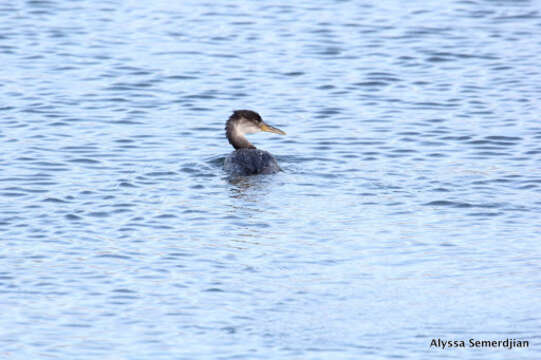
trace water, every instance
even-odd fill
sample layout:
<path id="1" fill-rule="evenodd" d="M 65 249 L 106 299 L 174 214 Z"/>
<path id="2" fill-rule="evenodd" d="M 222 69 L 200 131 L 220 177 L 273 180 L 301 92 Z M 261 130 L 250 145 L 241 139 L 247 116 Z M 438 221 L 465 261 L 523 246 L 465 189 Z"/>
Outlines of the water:
<path id="1" fill-rule="evenodd" d="M 299 4 L 246 2 L 217 3 L 154 1 L 33 1 L 0 4 L 1 115 L 0 222 L 0 357 L 8 359 L 50 358 L 67 359 L 361 359 L 413 358 L 540 359 L 540 352 L 541 128 L 540 117 L 541 1 L 488 1 L 388 2 L 318 1 Z M 224 137 L 224 124 L 233 109 L 251 108 L 289 135 L 259 134 L 249 137 L 255 145 L 274 154 L 284 171 L 276 175 L 230 179 L 221 167 L 231 148 Z M 431 339 L 528 340 L 528 349 L 445 349 L 430 347 Z"/>

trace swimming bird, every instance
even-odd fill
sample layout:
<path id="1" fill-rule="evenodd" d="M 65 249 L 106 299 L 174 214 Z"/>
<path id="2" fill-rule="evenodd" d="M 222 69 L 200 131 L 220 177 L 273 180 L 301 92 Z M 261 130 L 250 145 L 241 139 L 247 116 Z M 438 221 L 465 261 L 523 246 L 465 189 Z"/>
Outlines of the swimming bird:
<path id="1" fill-rule="evenodd" d="M 276 173 L 281 170 L 275 159 L 269 152 L 258 149 L 247 140 L 244 135 L 256 133 L 262 131 L 285 135 L 285 132 L 269 125 L 264 122 L 258 113 L 250 110 L 235 110 L 226 123 L 225 129 L 227 138 L 229 142 L 236 150 L 225 158 L 224 169 L 234 175 L 245 175 L 268 174 Z"/>

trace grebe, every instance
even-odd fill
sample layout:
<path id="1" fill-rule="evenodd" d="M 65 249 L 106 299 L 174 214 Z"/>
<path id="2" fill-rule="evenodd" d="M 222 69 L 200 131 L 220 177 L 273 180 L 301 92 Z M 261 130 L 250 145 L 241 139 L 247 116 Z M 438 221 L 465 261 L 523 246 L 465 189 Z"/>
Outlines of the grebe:
<path id="1" fill-rule="evenodd" d="M 285 132 L 269 125 L 264 122 L 259 114 L 250 110 L 235 110 L 226 123 L 225 129 L 227 138 L 229 142 L 235 149 L 225 160 L 224 165 L 225 170 L 234 175 L 245 175 L 268 174 L 276 173 L 281 170 L 273 156 L 269 152 L 258 149 L 247 140 L 244 135 L 262 131 L 285 135 Z"/>

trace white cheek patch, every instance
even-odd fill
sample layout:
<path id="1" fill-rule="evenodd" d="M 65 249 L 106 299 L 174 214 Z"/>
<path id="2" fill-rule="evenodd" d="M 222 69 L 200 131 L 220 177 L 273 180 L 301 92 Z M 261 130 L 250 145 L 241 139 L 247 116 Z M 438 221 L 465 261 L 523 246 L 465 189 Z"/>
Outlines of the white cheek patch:
<path id="1" fill-rule="evenodd" d="M 258 126 L 251 122 L 243 118 L 240 122 L 237 128 L 237 131 L 242 134 L 251 134 L 256 133 L 261 131 L 261 130 Z"/>

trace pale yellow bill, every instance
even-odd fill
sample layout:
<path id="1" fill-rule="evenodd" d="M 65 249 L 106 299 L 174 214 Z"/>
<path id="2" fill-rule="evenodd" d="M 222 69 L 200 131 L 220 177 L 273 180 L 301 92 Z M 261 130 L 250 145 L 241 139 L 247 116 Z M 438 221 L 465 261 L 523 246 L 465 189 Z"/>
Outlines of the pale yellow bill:
<path id="1" fill-rule="evenodd" d="M 282 135 L 286 135 L 287 134 L 283 131 L 277 128 L 271 126 L 265 123 L 260 124 L 260 128 L 262 131 L 274 133 Z"/>

